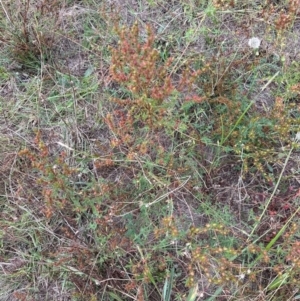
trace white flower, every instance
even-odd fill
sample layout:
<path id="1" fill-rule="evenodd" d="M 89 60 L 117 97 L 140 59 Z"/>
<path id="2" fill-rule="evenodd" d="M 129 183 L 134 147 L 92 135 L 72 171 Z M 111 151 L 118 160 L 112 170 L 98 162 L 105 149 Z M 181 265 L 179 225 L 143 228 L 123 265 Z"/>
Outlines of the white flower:
<path id="1" fill-rule="evenodd" d="M 293 139 L 297 142 L 300 142 L 300 132 L 297 132 L 295 138 Z"/>
<path id="2" fill-rule="evenodd" d="M 249 39 L 248 43 L 249 47 L 254 48 L 252 49 L 257 49 L 259 48 L 261 43 L 261 39 L 257 38 L 258 37 L 254 37 L 250 39 Z"/>

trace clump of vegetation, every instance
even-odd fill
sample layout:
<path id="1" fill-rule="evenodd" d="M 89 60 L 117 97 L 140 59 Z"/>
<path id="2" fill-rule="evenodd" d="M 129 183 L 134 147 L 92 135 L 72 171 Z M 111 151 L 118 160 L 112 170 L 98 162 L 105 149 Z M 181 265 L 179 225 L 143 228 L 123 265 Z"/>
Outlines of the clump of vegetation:
<path id="1" fill-rule="evenodd" d="M 201 4 L 196 1 L 142 1 L 139 9 L 128 2 L 119 15 L 117 0 L 113 10 L 107 2 L 87 1 L 80 6 L 72 2 L 34 2 L 25 0 L 16 11 L 8 1 L 2 1 L 0 19 L 1 28 L 0 93 L 0 129 L 3 145 L 0 149 L 1 171 L 3 179 L 0 183 L 0 229 L 1 300 L 187 300 L 268 300 L 297 299 L 300 273 L 298 232 L 299 228 L 299 143 L 300 123 L 299 100 L 299 75 L 297 59 L 287 50 L 297 34 L 298 1 L 292 0 L 284 4 L 266 2 L 261 7 L 241 1 L 213 1 Z M 8 66 L 18 61 L 24 72 L 16 73 Z M 259 42 L 254 50 L 249 45 L 248 40 L 257 34 Z M 252 22 L 251 28 L 245 26 L 245 19 Z"/>
<path id="2" fill-rule="evenodd" d="M 30 0 L 25 1 L 16 1 L 12 3 L 1 3 L 2 9 L 2 14 L 0 23 L 1 31 L 0 40 L 8 52 L 8 54 L 24 68 L 32 71 L 40 67 L 41 63 L 50 59 L 52 49 L 54 49 L 57 38 L 57 32 L 59 29 L 59 14 L 63 7 L 63 1 L 49 1 L 45 0 L 38 3 Z"/>

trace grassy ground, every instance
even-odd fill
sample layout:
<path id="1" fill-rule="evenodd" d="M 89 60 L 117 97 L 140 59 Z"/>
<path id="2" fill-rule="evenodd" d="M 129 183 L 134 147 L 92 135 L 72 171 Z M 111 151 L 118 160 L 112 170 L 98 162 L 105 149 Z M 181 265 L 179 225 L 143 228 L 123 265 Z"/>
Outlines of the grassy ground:
<path id="1" fill-rule="evenodd" d="M 82 0 L 41 0 L 1 0 L 0 17 L 0 209 L 0 301 L 57 300 L 91 301 L 100 300 L 165 300 L 300 300 L 300 205 L 300 2 L 296 0 L 279 1 L 175 0 Z"/>

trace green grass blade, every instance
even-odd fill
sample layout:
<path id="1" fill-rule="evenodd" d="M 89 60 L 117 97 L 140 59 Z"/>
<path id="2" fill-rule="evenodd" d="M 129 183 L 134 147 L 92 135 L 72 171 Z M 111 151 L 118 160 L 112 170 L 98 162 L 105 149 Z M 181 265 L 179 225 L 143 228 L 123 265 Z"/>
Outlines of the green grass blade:
<path id="1" fill-rule="evenodd" d="M 196 284 L 196 285 L 191 288 L 190 287 L 189 294 L 186 301 L 194 301 L 196 299 L 198 291 L 198 284 Z"/>
<path id="2" fill-rule="evenodd" d="M 172 267 L 172 268 L 169 275 L 167 277 L 165 281 L 165 283 L 163 289 L 163 300 L 166 301 L 170 301 L 173 283 L 174 273 L 174 267 Z"/>

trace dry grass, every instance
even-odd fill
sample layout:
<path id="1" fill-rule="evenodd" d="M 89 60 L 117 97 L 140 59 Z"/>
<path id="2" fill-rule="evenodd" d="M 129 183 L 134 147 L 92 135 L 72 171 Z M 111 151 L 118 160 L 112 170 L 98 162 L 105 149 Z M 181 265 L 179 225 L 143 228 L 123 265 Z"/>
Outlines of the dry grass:
<path id="1" fill-rule="evenodd" d="M 0 300 L 137 300 L 187 300 L 297 300 L 300 274 L 299 249 L 299 206 L 300 184 L 299 136 L 300 130 L 299 1 L 199 1 L 194 0 L 174 1 L 155 0 L 127 1 L 32 1 L 14 2 L 2 0 L 0 12 L 0 208 Z M 252 36 L 262 39 L 259 49 L 251 49 L 247 43 Z"/>

